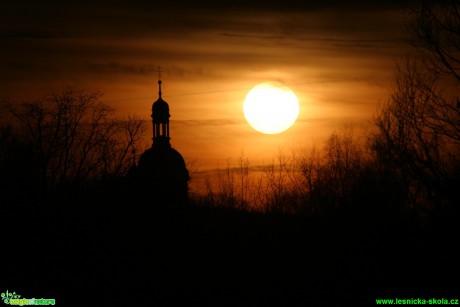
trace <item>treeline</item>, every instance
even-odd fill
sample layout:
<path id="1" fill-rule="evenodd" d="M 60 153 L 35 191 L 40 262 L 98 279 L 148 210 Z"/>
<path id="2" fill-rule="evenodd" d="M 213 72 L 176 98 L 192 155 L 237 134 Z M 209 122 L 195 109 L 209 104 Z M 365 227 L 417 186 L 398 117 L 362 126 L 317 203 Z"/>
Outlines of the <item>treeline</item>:
<path id="1" fill-rule="evenodd" d="M 247 157 L 241 156 L 206 178 L 201 185 L 195 188 L 192 198 L 199 205 L 224 207 L 252 211 L 304 214 L 314 216 L 324 216 L 341 213 L 349 213 L 355 216 L 377 216 L 384 219 L 408 214 L 427 215 L 433 210 L 452 209 L 456 207 L 460 165 L 452 153 L 432 164 L 432 168 L 414 168 L 412 173 L 409 168 L 414 167 L 390 150 L 382 138 L 382 132 L 378 130 L 363 137 L 355 134 L 352 126 L 348 125 L 340 130 L 331 134 L 324 144 L 294 149 L 287 153 L 280 151 L 271 163 L 260 166 L 252 166 Z M 433 169 L 444 172 L 438 178 L 431 177 Z M 418 163 L 413 156 L 410 163 Z M 432 149 L 442 151 L 441 146 Z M 376 117 L 375 121 L 382 120 Z M 413 154 L 422 154 L 417 151 Z"/>

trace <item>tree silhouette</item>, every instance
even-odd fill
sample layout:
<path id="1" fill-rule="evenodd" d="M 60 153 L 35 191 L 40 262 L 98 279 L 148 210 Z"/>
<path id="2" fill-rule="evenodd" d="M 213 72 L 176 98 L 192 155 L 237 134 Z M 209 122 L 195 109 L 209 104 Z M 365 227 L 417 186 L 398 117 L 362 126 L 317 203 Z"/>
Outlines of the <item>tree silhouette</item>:
<path id="1" fill-rule="evenodd" d="M 387 165 L 400 170 L 401 176 L 406 184 L 409 198 L 414 205 L 421 202 L 440 203 L 442 199 L 452 197 L 453 183 L 458 179 L 460 144 L 460 131 L 459 76 L 458 71 L 460 63 L 460 25 L 459 4 L 455 1 L 429 2 L 425 0 L 413 14 L 409 29 L 409 39 L 411 44 L 417 48 L 415 53 L 408 55 L 405 62 L 397 66 L 394 91 L 389 101 L 380 108 L 374 120 L 379 132 L 374 138 L 373 145 L 380 159 L 386 161 Z"/>
<path id="2" fill-rule="evenodd" d="M 408 36 L 409 41 L 416 49 L 428 71 L 430 71 L 434 74 L 447 75 L 460 82 L 460 4 L 455 0 L 444 0 L 440 1 L 424 0 L 418 7 L 411 12 L 411 20 L 408 27 Z"/>
<path id="3" fill-rule="evenodd" d="M 39 176 L 38 182 L 40 191 L 47 192 L 62 189 L 77 189 L 94 178 L 113 177 L 124 175 L 132 164 L 132 152 L 135 153 L 145 129 L 143 122 L 139 118 L 131 117 L 126 121 L 115 120 L 111 117 L 114 111 L 100 101 L 101 94 L 97 92 L 86 92 L 72 88 L 66 88 L 62 92 L 50 94 L 41 99 L 16 105 L 9 100 L 6 104 L 8 112 L 17 120 L 18 134 L 24 145 L 30 151 L 32 164 Z"/>

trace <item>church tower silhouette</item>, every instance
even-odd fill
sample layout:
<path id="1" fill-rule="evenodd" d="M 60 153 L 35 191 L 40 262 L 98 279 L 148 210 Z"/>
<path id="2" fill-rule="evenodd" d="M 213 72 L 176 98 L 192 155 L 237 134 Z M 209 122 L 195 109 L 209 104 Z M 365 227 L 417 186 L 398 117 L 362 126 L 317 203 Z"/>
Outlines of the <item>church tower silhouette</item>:
<path id="1" fill-rule="evenodd" d="M 152 147 L 148 149 L 140 156 L 138 164 L 138 181 L 143 189 L 154 202 L 180 204 L 188 202 L 188 189 L 189 173 L 186 167 L 185 162 L 181 154 L 170 145 L 170 132 L 169 128 L 170 120 L 170 112 L 168 103 L 163 100 L 161 87 L 162 83 L 161 78 L 158 82 L 159 90 L 159 98 L 153 103 L 152 108 L 153 139 Z"/>

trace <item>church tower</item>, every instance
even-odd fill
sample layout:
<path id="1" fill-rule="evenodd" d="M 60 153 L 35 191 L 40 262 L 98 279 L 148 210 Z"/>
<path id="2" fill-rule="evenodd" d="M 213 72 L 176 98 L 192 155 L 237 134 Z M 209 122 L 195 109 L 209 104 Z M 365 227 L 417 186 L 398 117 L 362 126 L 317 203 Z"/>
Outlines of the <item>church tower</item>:
<path id="1" fill-rule="evenodd" d="M 148 149 L 140 156 L 138 164 L 138 182 L 143 191 L 147 192 L 148 197 L 155 203 L 174 204 L 185 204 L 188 200 L 188 189 L 189 173 L 186 167 L 185 162 L 181 154 L 170 145 L 170 111 L 168 103 L 163 100 L 161 87 L 162 83 L 161 78 L 158 82 L 158 99 L 153 103 L 151 116 L 153 128 L 153 139 L 152 147 Z"/>

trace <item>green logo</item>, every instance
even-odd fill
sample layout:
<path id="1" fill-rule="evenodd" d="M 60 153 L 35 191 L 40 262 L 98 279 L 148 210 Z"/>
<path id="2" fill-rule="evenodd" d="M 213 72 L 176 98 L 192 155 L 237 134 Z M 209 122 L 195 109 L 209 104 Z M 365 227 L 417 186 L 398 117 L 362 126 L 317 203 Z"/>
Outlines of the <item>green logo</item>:
<path id="1" fill-rule="evenodd" d="M 31 305 L 55 305 L 55 299 L 42 299 L 44 298 L 39 299 L 31 298 L 33 299 L 21 298 L 21 295 L 16 294 L 16 292 L 10 292 L 9 293 L 7 289 L 5 293 L 1 293 L 1 298 L 5 304 L 10 305 L 26 306 Z"/>

